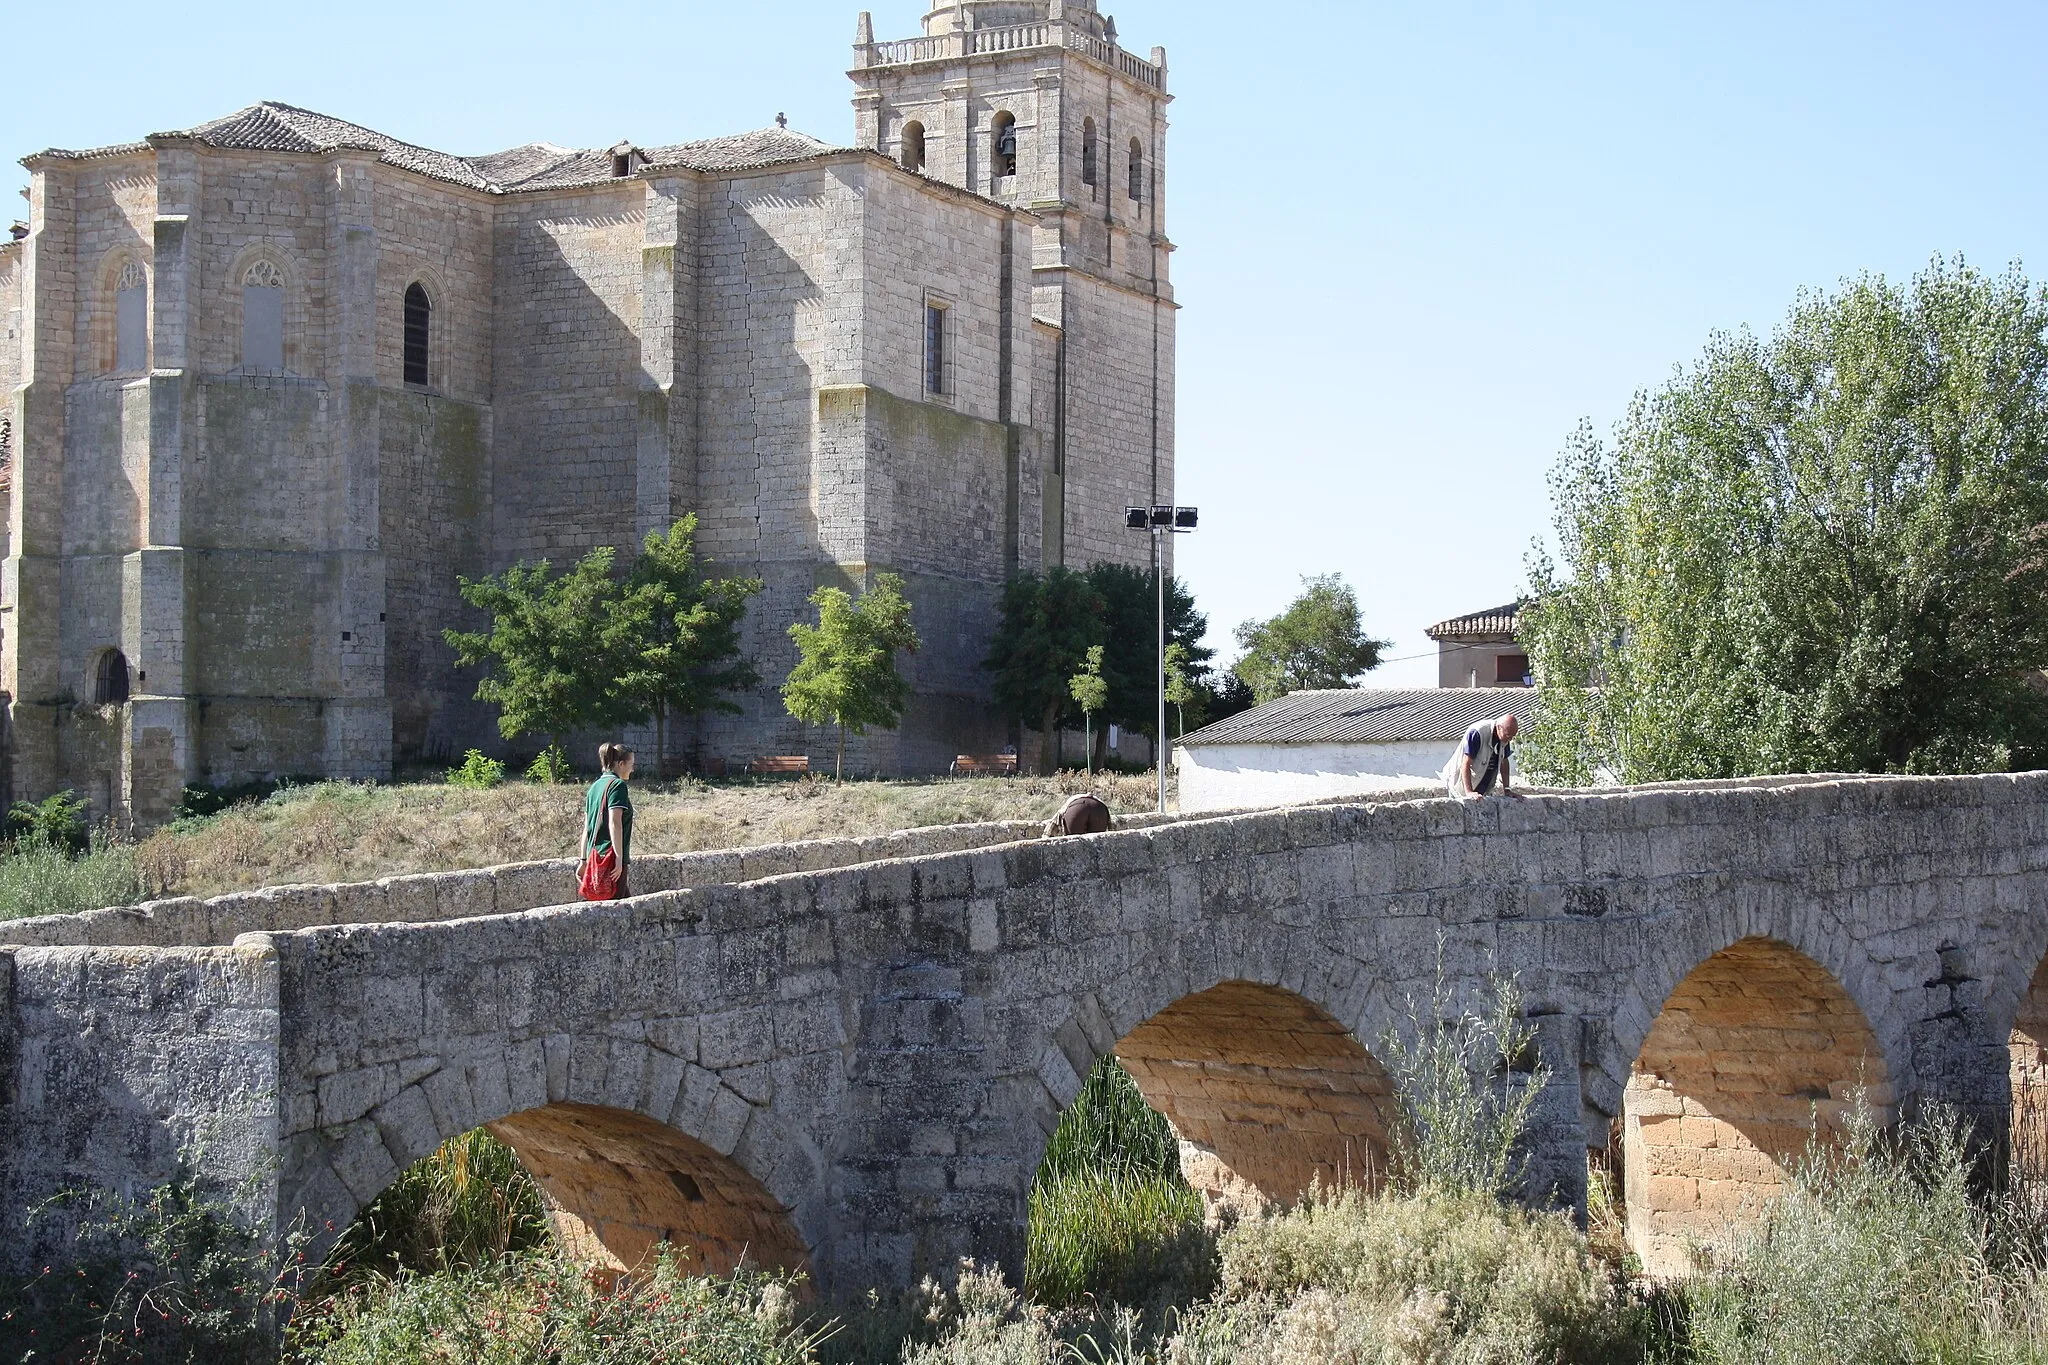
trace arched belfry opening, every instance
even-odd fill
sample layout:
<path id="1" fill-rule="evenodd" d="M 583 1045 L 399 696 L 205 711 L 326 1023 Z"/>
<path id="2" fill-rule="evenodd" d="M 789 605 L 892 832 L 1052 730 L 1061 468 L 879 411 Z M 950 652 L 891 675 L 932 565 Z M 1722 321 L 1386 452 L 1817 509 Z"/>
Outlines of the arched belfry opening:
<path id="1" fill-rule="evenodd" d="M 2014 1176 L 2033 1188 L 2041 1188 L 2048 1179 L 2048 960 L 2041 962 L 2022 1001 L 2009 1037 L 2011 1097 L 2010 1150 Z"/>
<path id="2" fill-rule="evenodd" d="M 1859 1086 L 1884 1122 L 1894 1101 L 1881 1049 L 1863 1013 L 1827 970 L 1799 951 L 1775 939 L 1745 938 L 1702 962 L 1670 993 L 1639 1052 L 1625 1092 L 1621 1159 L 1629 1241 L 1650 1274 L 1677 1275 L 1690 1271 L 1693 1244 L 1710 1248 L 1757 1219 L 1814 1139 L 1840 1144 Z"/>
<path id="3" fill-rule="evenodd" d="M 485 1125 L 494 1136 L 511 1147 L 545 1192 L 556 1237 L 571 1255 L 596 1268 L 623 1271 L 643 1265 L 664 1242 L 681 1252 L 688 1272 L 724 1276 L 743 1263 L 767 1269 L 807 1270 L 806 1246 L 787 1212 L 757 1179 L 731 1159 L 676 1129 L 634 1112 L 557 1102 Z"/>
<path id="4" fill-rule="evenodd" d="M 1312 1184 L 1374 1186 L 1385 1176 L 1394 1086 L 1381 1064 L 1326 1012 L 1292 992 L 1244 981 L 1231 981 L 1183 998 L 1138 1026 L 1114 1048 L 1149 1105 L 1166 1118 L 1179 1142 L 1183 1175 L 1213 1208 L 1223 1203 L 1248 1208 L 1295 1203 Z"/>

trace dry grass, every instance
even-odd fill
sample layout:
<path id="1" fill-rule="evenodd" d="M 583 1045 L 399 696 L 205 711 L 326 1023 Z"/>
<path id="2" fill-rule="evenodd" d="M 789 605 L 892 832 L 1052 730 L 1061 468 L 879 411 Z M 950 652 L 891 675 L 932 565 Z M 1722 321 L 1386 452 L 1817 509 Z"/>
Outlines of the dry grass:
<path id="1" fill-rule="evenodd" d="M 287 789 L 207 818 L 183 821 L 144 840 L 135 852 L 146 883 L 172 894 L 205 896 L 270 885 L 356 881 L 408 873 L 453 870 L 575 854 L 581 831 L 582 788 L 514 782 L 486 791 L 433 783 L 380 786 L 334 782 Z M 1073 773 L 1036 777 L 833 782 L 824 778 L 635 784 L 635 855 L 740 847 L 827 837 L 859 837 L 924 826 L 1048 817 L 1074 792 L 1093 789 L 1118 813 L 1150 811 L 1156 803 L 1152 777 Z"/>

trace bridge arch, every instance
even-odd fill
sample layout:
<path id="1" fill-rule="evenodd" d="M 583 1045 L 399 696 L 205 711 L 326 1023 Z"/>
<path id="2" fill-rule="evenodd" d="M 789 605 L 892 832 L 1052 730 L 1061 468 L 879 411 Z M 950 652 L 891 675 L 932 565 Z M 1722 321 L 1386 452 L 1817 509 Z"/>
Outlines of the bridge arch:
<path id="1" fill-rule="evenodd" d="M 1038 1072 L 1051 1094 L 1041 1124 L 1048 1135 L 1097 1059 L 1114 1054 L 1130 1073 L 1148 1104 L 1164 1116 L 1179 1142 L 1182 1173 L 1212 1210 L 1292 1204 L 1318 1179 L 1323 1186 L 1374 1185 L 1386 1174 L 1389 1125 L 1393 1118 L 1393 1085 L 1383 1066 L 1357 1038 L 1361 1030 L 1378 1037 L 1379 997 L 1363 973 L 1319 955 L 1280 954 L 1274 962 L 1317 962 L 1317 967 L 1239 975 L 1224 966 L 1206 972 L 1133 970 L 1113 986 L 1084 996 L 1047 1050 Z"/>
<path id="2" fill-rule="evenodd" d="M 2009 1142 L 2013 1176 L 2037 1188 L 2048 1181 L 2048 956 L 2043 957 L 2018 1005 L 2008 1035 L 2010 1102 Z"/>
<path id="3" fill-rule="evenodd" d="M 1783 939 L 1749 934 L 1704 958 L 1672 986 L 1636 1049 L 1622 1100 L 1622 1158 L 1629 1241 L 1651 1274 L 1678 1275 L 1689 1270 L 1691 1244 L 1713 1245 L 1762 1212 L 1813 1137 L 1839 1142 L 1857 1089 L 1862 1086 L 1882 1121 L 1888 1121 L 1896 1101 L 1892 1068 L 1877 1030 L 1834 972 Z"/>
<path id="4" fill-rule="evenodd" d="M 636 1269 L 664 1242 L 686 1252 L 692 1272 L 723 1274 L 742 1264 L 809 1272 L 827 1219 L 822 1163 L 767 1106 L 754 1105 L 717 1079 L 644 1042 L 577 1038 L 557 1050 L 566 1064 L 545 1070 L 528 1086 L 492 1084 L 505 1068 L 453 1059 L 349 1124 L 314 1130 L 292 1144 L 297 1159 L 284 1184 L 283 1215 L 314 1232 L 311 1254 L 322 1254 L 344 1227 L 406 1168 L 450 1139 L 481 1127 L 511 1147 L 543 1190 L 557 1237 L 572 1256 L 601 1270 Z"/>
<path id="5" fill-rule="evenodd" d="M 1183 1175 L 1210 1205 L 1249 1209 L 1294 1203 L 1313 1185 L 1374 1187 L 1386 1173 L 1393 1084 L 1380 1062 L 1329 1014 L 1294 992 L 1234 979 L 1179 999 L 1118 1040 L 1115 1051 L 1149 1104 L 1166 1118 L 1179 1142 Z"/>

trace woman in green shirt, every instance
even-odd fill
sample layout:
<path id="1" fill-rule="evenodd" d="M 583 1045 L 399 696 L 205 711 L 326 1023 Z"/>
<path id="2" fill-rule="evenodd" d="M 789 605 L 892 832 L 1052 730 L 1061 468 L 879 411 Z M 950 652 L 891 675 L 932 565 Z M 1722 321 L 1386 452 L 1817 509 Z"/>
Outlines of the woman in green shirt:
<path id="1" fill-rule="evenodd" d="M 633 808 L 627 785 L 634 769 L 633 751 L 613 741 L 600 744 L 599 756 L 604 772 L 586 791 L 586 826 L 578 857 L 580 865 L 593 853 L 613 852 L 617 863 L 617 899 L 627 899 Z"/>

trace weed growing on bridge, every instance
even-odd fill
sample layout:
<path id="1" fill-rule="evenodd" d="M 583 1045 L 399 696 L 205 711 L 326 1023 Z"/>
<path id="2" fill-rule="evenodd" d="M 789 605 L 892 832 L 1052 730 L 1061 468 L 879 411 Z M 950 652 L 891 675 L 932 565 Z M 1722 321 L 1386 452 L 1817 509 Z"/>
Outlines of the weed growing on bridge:
<path id="1" fill-rule="evenodd" d="M 1444 945 L 1440 938 L 1430 999 L 1408 1002 L 1412 1037 L 1389 1028 L 1380 1040 L 1380 1057 L 1394 1081 L 1399 1114 L 1391 1132 L 1394 1173 L 1406 1189 L 1478 1194 L 1491 1198 L 1509 1198 L 1520 1184 L 1526 1161 L 1522 1141 L 1531 1109 L 1549 1077 L 1536 1055 L 1534 1030 L 1522 1016 L 1519 990 L 1512 977 L 1495 977 L 1492 994 L 1479 1009 L 1460 1009 L 1443 967 Z"/>

